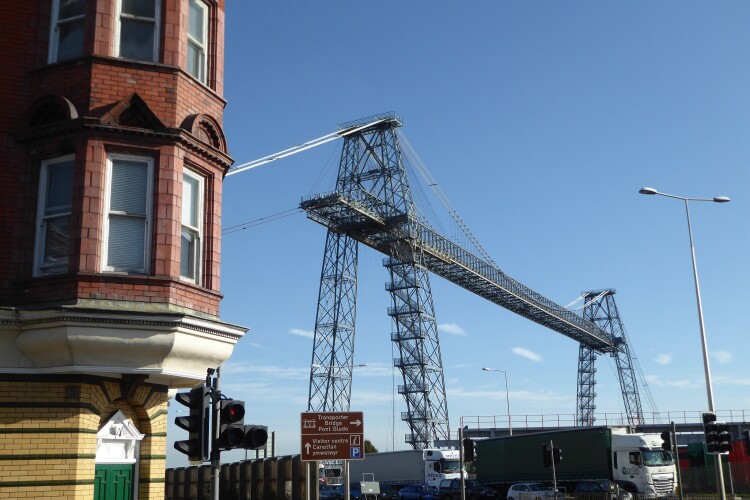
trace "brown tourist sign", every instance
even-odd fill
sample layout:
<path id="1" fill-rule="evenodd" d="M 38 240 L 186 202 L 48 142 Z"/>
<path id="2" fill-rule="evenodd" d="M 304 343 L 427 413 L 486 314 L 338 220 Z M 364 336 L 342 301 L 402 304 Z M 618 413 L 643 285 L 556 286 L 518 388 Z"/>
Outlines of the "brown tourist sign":
<path id="1" fill-rule="evenodd" d="M 301 459 L 305 461 L 340 460 L 355 460 L 364 459 L 364 444 L 363 433 L 364 425 L 362 412 L 302 412 L 301 417 Z"/>

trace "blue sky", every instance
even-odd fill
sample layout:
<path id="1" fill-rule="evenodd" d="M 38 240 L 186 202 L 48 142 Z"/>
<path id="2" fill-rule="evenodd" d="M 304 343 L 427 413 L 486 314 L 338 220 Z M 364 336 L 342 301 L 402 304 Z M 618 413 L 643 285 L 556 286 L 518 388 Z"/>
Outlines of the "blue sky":
<path id="1" fill-rule="evenodd" d="M 339 123 L 391 110 L 403 117 L 403 132 L 473 233 L 505 272 L 563 306 L 588 289 L 613 288 L 624 325 L 657 407 L 645 411 L 699 412 L 707 405 L 684 205 L 674 200 L 637 194 L 642 185 L 684 196 L 730 196 L 731 204 L 692 203 L 691 209 L 716 405 L 720 411 L 750 409 L 749 330 L 743 319 L 750 279 L 748 220 L 750 145 L 750 2 L 718 2 L 438 1 L 245 1 L 227 1 L 225 96 L 228 101 L 224 124 L 232 157 L 240 164 L 332 132 Z M 299 453 L 299 413 L 306 410 L 314 325 L 325 229 L 298 214 L 224 236 L 222 252 L 222 320 L 251 328 L 223 369 L 223 393 L 247 401 L 248 421 L 266 425 L 277 434 L 277 454 Z M 503 374 L 480 371 L 483 366 L 507 370 L 512 415 L 575 414 L 578 345 L 433 276 L 431 282 L 439 329 L 452 430 L 458 428 L 463 417 L 506 413 Z M 382 255 L 361 246 L 355 362 L 369 365 L 355 370 L 351 409 L 365 412 L 365 436 L 381 450 L 405 448 L 406 427 L 399 419 L 403 406 L 391 364 L 394 356 Z M 223 224 L 227 227 L 297 208 L 302 197 L 333 189 L 340 143 L 332 143 L 226 179 Z M 624 410 L 612 357 L 598 359 L 597 411 L 618 413 Z M 170 446 L 169 466 L 186 463 Z M 185 432 L 170 425 L 169 440 L 182 439 Z M 172 403 L 170 421 L 180 407 Z"/>

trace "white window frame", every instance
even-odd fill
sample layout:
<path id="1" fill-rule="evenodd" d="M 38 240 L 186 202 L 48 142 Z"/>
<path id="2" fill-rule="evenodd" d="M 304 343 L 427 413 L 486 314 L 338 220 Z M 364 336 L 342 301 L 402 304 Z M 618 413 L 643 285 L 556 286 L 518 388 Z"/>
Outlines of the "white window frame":
<path id="1" fill-rule="evenodd" d="M 59 36 L 59 32 L 58 28 L 61 23 L 59 16 L 59 4 L 60 0 L 53 0 L 52 5 L 50 27 L 49 45 L 48 56 L 48 63 L 53 63 L 58 62 Z M 84 20 L 84 32 L 85 30 L 85 13 L 81 15 L 63 20 L 62 23 L 76 22 L 80 20 Z"/>
<path id="2" fill-rule="evenodd" d="M 188 29 L 186 30 L 188 47 L 192 44 L 199 48 L 201 52 L 201 66 L 199 69 L 199 74 L 195 75 L 190 72 L 186 62 L 186 71 L 192 76 L 205 85 L 207 83 L 208 65 L 208 46 L 209 42 L 208 21 L 210 10 L 209 5 L 201 0 L 188 0 Z M 205 39 L 202 43 L 192 37 L 189 32 L 190 3 L 194 2 L 202 7 L 203 11 L 202 21 L 203 27 L 203 32 Z M 189 59 L 189 51 L 188 49 L 187 54 Z"/>
<path id="3" fill-rule="evenodd" d="M 183 190 L 182 204 L 183 208 L 186 201 L 184 196 L 185 176 L 189 177 L 193 180 L 197 181 L 195 205 L 196 215 L 196 222 L 197 226 L 191 226 L 184 220 L 181 212 L 181 235 L 183 227 L 197 234 L 197 241 L 193 252 L 194 266 L 193 270 L 195 277 L 191 278 L 182 274 L 182 235 L 180 238 L 181 243 L 180 248 L 180 279 L 186 281 L 197 284 L 201 283 L 202 270 L 203 266 L 203 249 L 204 237 L 203 224 L 204 190 L 205 182 L 204 177 L 188 169 L 184 169 L 182 182 Z"/>
<path id="4" fill-rule="evenodd" d="M 50 217 L 46 217 L 47 180 L 50 167 L 63 162 L 75 161 L 75 155 L 67 155 L 43 161 L 40 170 L 38 199 L 37 206 L 36 231 L 34 249 L 34 253 L 33 276 L 37 277 L 42 276 L 58 274 L 63 274 L 68 271 L 69 262 L 69 258 L 63 263 L 53 266 L 44 266 L 44 261 L 47 221 Z M 53 217 L 72 216 L 72 191 L 71 194 L 71 208 L 69 212 L 58 213 Z"/>
<path id="5" fill-rule="evenodd" d="M 100 268 L 102 272 L 128 274 L 149 274 L 150 270 L 152 232 L 153 186 L 154 159 L 150 157 L 122 154 L 109 154 L 107 158 L 106 173 L 106 187 L 104 203 L 103 224 L 103 234 L 101 250 L 102 259 Z M 139 161 L 147 164 L 145 227 L 143 257 L 144 267 L 130 270 L 117 269 L 108 265 L 108 249 L 110 225 L 110 214 L 123 215 L 121 212 L 111 212 L 111 201 L 113 164 L 116 160 Z"/>
<path id="6" fill-rule="evenodd" d="M 146 18 L 122 13 L 122 0 L 117 0 L 116 5 L 116 10 L 117 16 L 114 37 L 114 50 L 116 57 L 124 57 L 120 55 L 121 41 L 121 25 L 123 17 L 134 20 L 154 22 L 154 46 L 151 60 L 145 62 L 158 62 L 160 50 L 161 1 L 162 0 L 154 0 L 154 18 Z M 132 59 L 135 60 L 142 60 L 140 59 Z"/>

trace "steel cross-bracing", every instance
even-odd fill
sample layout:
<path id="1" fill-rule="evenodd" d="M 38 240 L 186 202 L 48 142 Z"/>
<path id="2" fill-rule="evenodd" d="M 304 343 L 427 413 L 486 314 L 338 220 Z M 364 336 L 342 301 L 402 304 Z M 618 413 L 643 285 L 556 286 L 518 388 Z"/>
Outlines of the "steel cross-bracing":
<path id="1" fill-rule="evenodd" d="M 494 263 L 469 251 L 445 237 L 417 218 L 396 132 L 401 123 L 395 114 L 384 114 L 339 126 L 344 141 L 335 192 L 305 198 L 300 205 L 311 219 L 328 228 L 315 331 L 313 362 L 311 370 L 309 409 L 346 410 L 350 399 L 356 293 L 356 241 L 386 254 L 384 265 L 389 270 L 391 281 L 387 285 L 393 304 L 388 313 L 393 318 L 394 328 L 391 338 L 398 347 L 399 357 L 393 363 L 401 372 L 403 383 L 399 390 L 406 400 L 407 411 L 401 415 L 411 429 L 405 440 L 415 448 L 424 448 L 450 436 L 442 363 L 428 275 L 432 272 L 494 303 L 568 337 L 595 353 L 613 353 L 621 366 L 620 352 L 628 352 L 623 337 L 555 303 L 508 276 Z M 638 391 L 628 390 L 637 399 Z M 622 384 L 628 410 L 628 397 Z"/>
<path id="2" fill-rule="evenodd" d="M 583 296 L 584 300 L 583 317 L 609 333 L 615 344 L 615 349 L 608 351 L 616 361 L 618 375 L 628 422 L 631 425 L 638 425 L 643 423 L 643 413 L 632 359 L 626 338 L 624 328 L 614 299 L 615 289 L 584 292 Z M 590 347 L 581 342 L 579 349 L 577 406 L 577 426 L 594 426 L 595 395 L 595 366 L 596 352 Z"/>

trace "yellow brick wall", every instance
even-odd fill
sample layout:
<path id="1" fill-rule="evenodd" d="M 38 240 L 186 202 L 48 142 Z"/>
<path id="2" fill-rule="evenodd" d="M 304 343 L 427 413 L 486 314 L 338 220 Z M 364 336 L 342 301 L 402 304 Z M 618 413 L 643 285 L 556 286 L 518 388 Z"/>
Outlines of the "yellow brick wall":
<path id="1" fill-rule="evenodd" d="M 28 499 L 32 498 L 89 500 L 93 498 L 97 431 L 119 410 L 128 417 L 145 437 L 141 442 L 139 461 L 139 499 L 164 499 L 164 477 L 166 454 L 167 396 L 165 387 L 134 382 L 129 385 L 118 380 L 86 376 L 31 377 L 3 376 L 0 380 L 0 499 Z"/>

